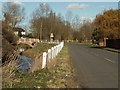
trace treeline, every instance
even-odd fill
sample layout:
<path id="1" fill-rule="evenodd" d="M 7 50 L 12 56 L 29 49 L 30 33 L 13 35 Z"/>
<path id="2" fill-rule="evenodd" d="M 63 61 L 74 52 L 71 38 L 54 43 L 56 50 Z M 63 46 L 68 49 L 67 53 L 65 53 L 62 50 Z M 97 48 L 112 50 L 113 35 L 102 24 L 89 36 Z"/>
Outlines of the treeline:
<path id="1" fill-rule="evenodd" d="M 76 22 L 74 18 L 74 21 L 75 23 L 68 22 L 71 20 L 64 20 L 64 17 L 59 14 L 60 15 L 56 15 L 56 13 L 52 11 L 48 4 L 40 3 L 39 7 L 33 13 L 31 22 L 32 36 L 38 38 L 42 40 L 49 40 L 50 38 L 50 33 L 53 33 L 54 35 L 54 40 L 77 40 L 81 42 L 90 42 L 92 40 L 96 40 L 100 41 L 101 39 L 108 38 L 116 39 L 120 38 L 120 32 L 118 28 L 119 24 L 118 15 L 118 10 L 115 10 L 111 9 L 103 12 L 103 13 L 96 15 L 96 18 L 92 21 L 89 19 L 84 19 L 84 22 L 83 20 L 81 24 L 78 16 L 76 19 Z M 67 18 L 71 15 L 71 13 L 67 13 L 69 14 Z"/>
<path id="2" fill-rule="evenodd" d="M 91 40 L 94 41 L 94 40 L 98 42 L 98 43 L 106 38 L 109 39 L 120 39 L 120 35 L 119 22 L 119 10 L 117 9 L 115 10 L 111 9 L 109 10 L 103 12 L 103 13 L 96 15 L 96 18 L 92 21 L 94 22 L 89 22 L 89 20 L 88 20 L 84 23 L 83 24 L 79 29 L 79 30 L 74 32 L 75 39 L 76 37 L 80 42 L 85 41 L 89 42 L 87 41 Z"/>
<path id="3" fill-rule="evenodd" d="M 31 26 L 32 32 L 31 32 L 33 36 L 34 37 L 39 38 L 41 40 L 50 40 L 50 34 L 53 33 L 54 35 L 54 40 L 71 40 L 73 39 L 72 35 L 72 31 L 73 31 L 71 26 L 69 22 L 65 21 L 61 15 L 59 14 L 60 15 L 56 15 L 56 13 L 52 11 L 48 4 L 40 3 L 39 7 L 37 8 L 39 9 L 35 9 L 37 10 L 33 12 L 33 17 L 31 21 Z"/>
<path id="4" fill-rule="evenodd" d="M 94 29 L 94 26 L 91 20 L 89 19 L 85 19 L 83 23 L 82 23 L 80 27 L 79 25 L 79 29 L 76 31 L 75 29 L 73 35 L 74 36 L 74 40 L 78 40 L 80 42 L 90 42 L 91 41 L 91 37 Z"/>
<path id="5" fill-rule="evenodd" d="M 66 13 L 66 17 L 64 17 L 60 14 L 55 14 L 57 13 L 53 12 L 49 5 L 45 3 L 40 3 L 39 7 L 33 12 L 31 22 L 31 30 L 32 30 L 30 35 L 31 35 L 36 38 L 39 38 L 41 40 L 48 40 L 49 42 L 50 38 L 50 34 L 53 33 L 54 35 L 54 40 L 60 40 L 58 41 L 65 40 L 72 40 L 85 41 L 85 40 L 87 41 L 91 39 L 92 31 L 93 31 L 93 27 L 90 19 L 85 19 L 83 23 L 80 23 L 80 19 L 79 18 L 81 17 L 77 16 L 73 17 L 72 14 L 72 12 L 68 12 Z"/>

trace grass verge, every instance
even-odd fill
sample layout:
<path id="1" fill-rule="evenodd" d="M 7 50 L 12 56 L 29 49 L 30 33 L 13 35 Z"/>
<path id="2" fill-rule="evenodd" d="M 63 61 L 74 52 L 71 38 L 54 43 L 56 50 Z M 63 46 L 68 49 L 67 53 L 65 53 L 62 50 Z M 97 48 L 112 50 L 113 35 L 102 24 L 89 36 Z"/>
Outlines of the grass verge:
<path id="1" fill-rule="evenodd" d="M 48 87 L 51 88 L 79 88 L 80 86 L 78 82 L 76 82 L 76 78 L 77 80 L 75 73 L 75 72 L 72 66 L 68 50 L 68 46 L 65 45 L 61 52 L 59 53 L 55 60 L 56 60 L 57 63 L 56 64 L 53 70 L 52 71 L 52 72 L 54 76 L 52 77 L 54 78 L 49 81 L 48 82 Z"/>
<path id="2" fill-rule="evenodd" d="M 78 43 L 82 46 L 98 46 L 98 45 L 90 43 Z"/>

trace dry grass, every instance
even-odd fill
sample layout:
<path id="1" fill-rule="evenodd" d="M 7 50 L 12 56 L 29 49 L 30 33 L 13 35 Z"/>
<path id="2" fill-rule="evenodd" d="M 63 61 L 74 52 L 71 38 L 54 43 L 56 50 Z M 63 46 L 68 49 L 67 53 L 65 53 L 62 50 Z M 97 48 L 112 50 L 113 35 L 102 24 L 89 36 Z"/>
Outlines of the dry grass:
<path id="1" fill-rule="evenodd" d="M 12 55 L 10 55 L 8 59 L 9 59 L 9 62 L 5 63 L 4 64 L 1 68 L 2 68 L 2 81 L 3 85 L 2 83 L 3 88 L 6 87 L 12 87 L 12 84 L 14 80 L 15 73 L 19 67 L 17 64 L 18 56 L 18 52 L 14 51 Z M 15 54 L 16 54 L 16 55 L 15 56 Z"/>
<path id="2" fill-rule="evenodd" d="M 34 61 L 35 61 L 32 67 L 31 71 L 33 72 L 42 68 L 42 54 L 39 54 L 39 55 L 35 57 Z"/>
<path id="3" fill-rule="evenodd" d="M 12 83 L 14 80 L 15 73 L 18 67 L 17 68 L 16 61 L 10 61 L 8 64 L 3 66 L 2 69 L 2 74 L 3 84 L 3 88 L 5 84 L 6 87 L 12 87 Z"/>

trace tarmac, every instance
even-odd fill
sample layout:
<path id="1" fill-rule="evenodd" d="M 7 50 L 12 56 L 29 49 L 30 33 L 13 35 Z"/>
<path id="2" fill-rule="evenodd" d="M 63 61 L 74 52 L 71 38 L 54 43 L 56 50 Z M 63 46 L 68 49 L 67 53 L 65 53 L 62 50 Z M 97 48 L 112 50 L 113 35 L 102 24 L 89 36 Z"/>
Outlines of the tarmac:
<path id="1" fill-rule="evenodd" d="M 108 51 L 117 52 L 115 53 L 120 53 L 120 50 L 118 49 L 109 48 L 105 47 L 106 48 L 102 48 Z"/>

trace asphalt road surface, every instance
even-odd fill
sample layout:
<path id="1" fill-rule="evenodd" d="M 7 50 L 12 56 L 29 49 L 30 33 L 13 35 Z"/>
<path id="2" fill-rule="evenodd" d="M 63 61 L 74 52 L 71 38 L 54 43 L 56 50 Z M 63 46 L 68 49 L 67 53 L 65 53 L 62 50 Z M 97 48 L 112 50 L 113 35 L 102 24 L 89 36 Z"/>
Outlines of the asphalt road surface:
<path id="1" fill-rule="evenodd" d="M 114 52 L 107 51 L 102 49 L 86 46 L 81 46 L 77 44 L 71 44 L 67 45 L 69 46 L 70 55 L 72 59 L 72 61 L 76 71 L 78 72 L 78 79 L 82 86 L 88 88 L 118 88 L 118 54 Z"/>

